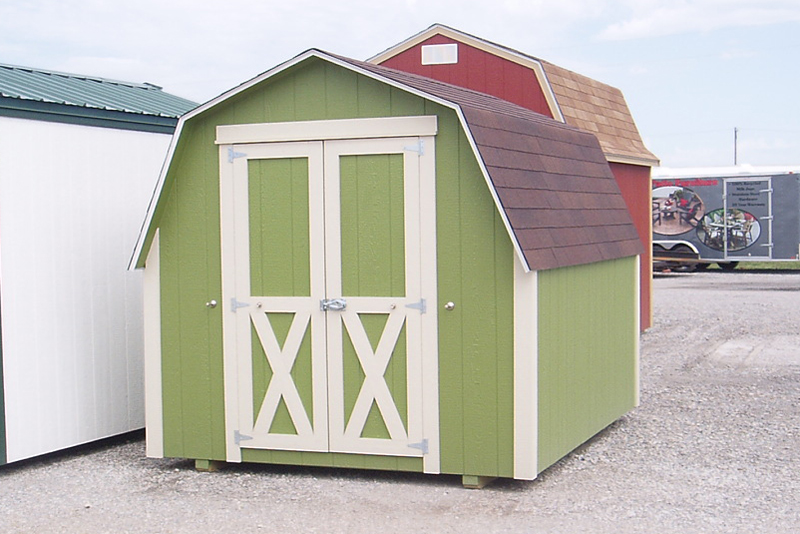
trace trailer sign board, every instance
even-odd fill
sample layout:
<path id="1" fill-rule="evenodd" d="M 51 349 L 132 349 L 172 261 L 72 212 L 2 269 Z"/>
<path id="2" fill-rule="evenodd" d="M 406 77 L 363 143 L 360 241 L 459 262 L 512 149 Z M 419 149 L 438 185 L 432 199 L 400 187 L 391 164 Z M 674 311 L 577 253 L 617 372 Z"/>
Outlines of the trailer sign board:
<path id="1" fill-rule="evenodd" d="M 742 261 L 780 261 L 797 260 L 800 252 L 800 168 L 751 167 L 750 166 L 716 169 L 675 169 L 657 168 L 653 170 L 653 184 L 652 207 L 654 258 L 668 257 L 699 264 L 718 263 L 728 267 Z"/>

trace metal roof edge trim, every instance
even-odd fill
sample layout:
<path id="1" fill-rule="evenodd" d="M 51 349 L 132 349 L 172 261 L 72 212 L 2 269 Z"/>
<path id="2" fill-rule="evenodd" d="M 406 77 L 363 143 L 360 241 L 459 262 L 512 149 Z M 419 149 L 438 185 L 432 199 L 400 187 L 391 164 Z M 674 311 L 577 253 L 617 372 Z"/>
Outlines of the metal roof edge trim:
<path id="1" fill-rule="evenodd" d="M 133 114 L 125 112 L 68 106 L 51 103 L 4 98 L 0 98 L 0 116 L 21 119 L 115 129 L 167 134 L 172 134 L 178 122 L 178 118 L 141 114 Z"/>
<path id="2" fill-rule="evenodd" d="M 317 49 L 310 49 L 279 65 L 224 93 L 180 117 L 171 141 L 167 156 L 149 204 L 128 268 L 130 270 L 143 267 L 145 258 L 144 247 L 150 233 L 150 229 L 179 138 L 186 122 L 192 118 L 258 84 L 312 57 L 316 57 L 360 74 L 387 84 L 450 108 L 455 111 L 464 130 L 499 213 L 518 256 L 522 262 L 526 273 L 531 271 L 530 267 L 501 202 L 467 122 L 459 105 L 367 70 Z"/>
<path id="3" fill-rule="evenodd" d="M 734 177 L 738 178 L 755 177 L 765 177 L 783 175 L 795 175 L 800 176 L 800 165 L 772 166 L 761 166 L 746 164 L 731 166 L 687 167 L 654 167 L 651 174 L 653 180 L 674 179 Z"/>
<path id="4" fill-rule="evenodd" d="M 480 38 L 441 24 L 434 25 L 366 60 L 368 63 L 378 64 L 407 50 L 433 36 L 439 34 L 445 36 L 486 52 L 491 53 L 532 70 L 536 73 L 536 77 L 555 120 L 564 123 L 566 122 L 542 63 L 537 59 L 501 46 Z"/>

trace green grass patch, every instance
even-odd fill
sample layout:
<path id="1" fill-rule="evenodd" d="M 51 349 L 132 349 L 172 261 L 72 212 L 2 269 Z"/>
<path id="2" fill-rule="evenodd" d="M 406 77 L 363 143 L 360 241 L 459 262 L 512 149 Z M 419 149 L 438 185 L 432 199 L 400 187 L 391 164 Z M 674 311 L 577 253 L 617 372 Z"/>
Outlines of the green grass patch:
<path id="1" fill-rule="evenodd" d="M 783 261 L 761 262 L 742 261 L 738 265 L 735 270 L 800 270 L 800 261 Z M 718 270 L 721 268 L 716 264 L 712 264 L 707 268 L 710 270 Z"/>

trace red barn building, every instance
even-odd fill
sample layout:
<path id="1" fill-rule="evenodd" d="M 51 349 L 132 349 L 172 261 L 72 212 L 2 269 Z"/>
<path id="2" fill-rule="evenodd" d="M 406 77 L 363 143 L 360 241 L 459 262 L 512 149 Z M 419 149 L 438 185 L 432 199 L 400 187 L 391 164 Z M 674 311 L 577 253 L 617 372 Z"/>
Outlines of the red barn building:
<path id="1" fill-rule="evenodd" d="M 652 323 L 652 266 L 651 167 L 659 165 L 658 159 L 645 147 L 629 109 L 620 90 L 536 58 L 441 25 L 435 25 L 368 60 L 373 63 L 424 76 L 495 96 L 594 134 L 598 140 L 624 198 L 646 252 L 641 256 L 641 329 L 646 330 Z"/>

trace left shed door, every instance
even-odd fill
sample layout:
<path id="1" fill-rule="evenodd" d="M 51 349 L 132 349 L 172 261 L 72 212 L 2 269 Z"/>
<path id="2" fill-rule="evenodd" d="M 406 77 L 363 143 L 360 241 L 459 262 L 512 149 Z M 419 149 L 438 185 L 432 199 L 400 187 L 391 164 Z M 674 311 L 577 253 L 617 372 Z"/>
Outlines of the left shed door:
<path id="1" fill-rule="evenodd" d="M 223 210 L 223 217 L 232 221 L 232 242 L 223 244 L 224 265 L 233 270 L 235 288 L 225 305 L 236 311 L 232 332 L 226 339 L 226 349 L 238 355 L 236 369 L 227 368 L 226 372 L 235 383 L 236 398 L 227 401 L 239 408 L 234 416 L 240 421 L 248 421 L 235 436 L 236 445 L 283 450 L 324 451 L 328 449 L 326 404 L 319 401 L 326 396 L 325 316 L 320 310 L 320 300 L 324 298 L 323 144 L 319 142 L 265 144 L 248 146 L 246 158 L 232 149 L 228 155 L 233 164 L 230 179 L 232 194 Z"/>

